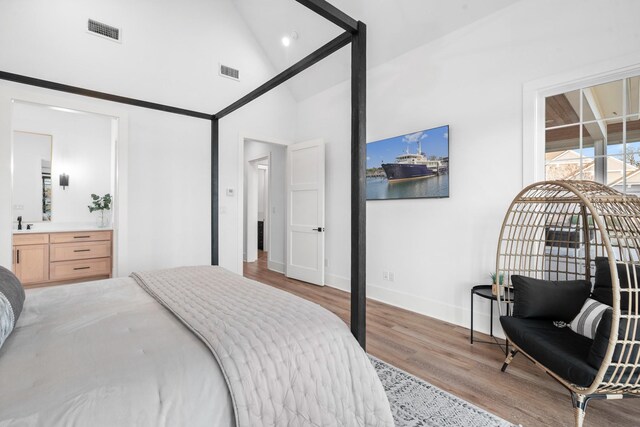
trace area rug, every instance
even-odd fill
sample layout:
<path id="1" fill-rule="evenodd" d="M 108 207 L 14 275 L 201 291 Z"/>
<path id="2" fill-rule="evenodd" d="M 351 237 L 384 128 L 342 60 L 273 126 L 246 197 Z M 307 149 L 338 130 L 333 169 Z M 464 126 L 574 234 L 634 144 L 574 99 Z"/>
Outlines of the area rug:
<path id="1" fill-rule="evenodd" d="M 422 380 L 372 356 L 369 356 L 382 382 L 390 403 L 396 427 L 513 427 L 514 425 L 430 384 Z"/>

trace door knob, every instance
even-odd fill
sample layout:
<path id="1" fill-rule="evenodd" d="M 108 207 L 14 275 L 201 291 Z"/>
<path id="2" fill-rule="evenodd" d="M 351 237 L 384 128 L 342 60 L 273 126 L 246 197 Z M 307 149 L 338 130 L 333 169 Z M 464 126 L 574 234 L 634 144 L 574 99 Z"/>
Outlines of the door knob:
<path id="1" fill-rule="evenodd" d="M 324 227 L 319 227 L 317 228 L 312 229 L 315 231 L 322 232 L 326 231 L 325 230 Z"/>

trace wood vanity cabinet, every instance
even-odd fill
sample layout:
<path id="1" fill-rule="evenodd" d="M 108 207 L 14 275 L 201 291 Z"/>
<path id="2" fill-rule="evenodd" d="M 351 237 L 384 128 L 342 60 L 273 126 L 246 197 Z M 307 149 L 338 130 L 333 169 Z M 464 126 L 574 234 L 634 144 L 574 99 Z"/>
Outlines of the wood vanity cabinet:
<path id="1" fill-rule="evenodd" d="M 49 280 L 49 234 L 30 234 L 28 235 L 18 235 L 14 236 L 13 256 L 13 270 L 16 275 L 24 285 L 46 282 Z"/>
<path id="2" fill-rule="evenodd" d="M 109 229 L 104 231 L 70 232 L 14 234 L 14 272 L 24 285 L 35 285 L 58 284 L 76 281 L 92 280 L 111 277 L 112 267 L 112 233 Z"/>

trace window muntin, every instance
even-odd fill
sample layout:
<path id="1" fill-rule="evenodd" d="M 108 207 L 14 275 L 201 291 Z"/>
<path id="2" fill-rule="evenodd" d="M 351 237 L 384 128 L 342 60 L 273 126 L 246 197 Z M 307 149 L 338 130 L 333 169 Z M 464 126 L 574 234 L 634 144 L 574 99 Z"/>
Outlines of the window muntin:
<path id="1" fill-rule="evenodd" d="M 611 186 L 624 193 L 640 194 L 640 75 L 550 96 L 545 98 L 545 180 L 564 179 L 584 179 L 593 180 Z"/>

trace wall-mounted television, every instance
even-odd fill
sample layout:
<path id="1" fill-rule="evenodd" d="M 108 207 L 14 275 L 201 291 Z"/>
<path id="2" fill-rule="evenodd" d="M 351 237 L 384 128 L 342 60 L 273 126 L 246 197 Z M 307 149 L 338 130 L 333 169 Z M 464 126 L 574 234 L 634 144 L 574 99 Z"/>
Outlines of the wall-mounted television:
<path id="1" fill-rule="evenodd" d="M 366 195 L 368 200 L 411 199 L 418 198 L 444 198 L 449 197 L 449 127 L 448 125 L 367 143 Z"/>

